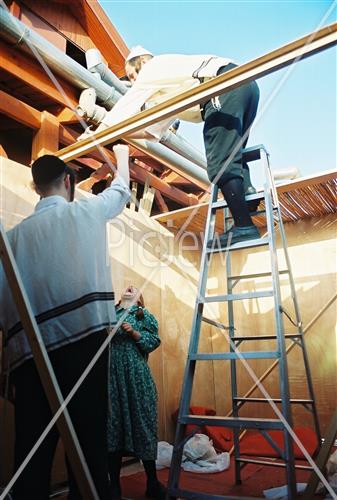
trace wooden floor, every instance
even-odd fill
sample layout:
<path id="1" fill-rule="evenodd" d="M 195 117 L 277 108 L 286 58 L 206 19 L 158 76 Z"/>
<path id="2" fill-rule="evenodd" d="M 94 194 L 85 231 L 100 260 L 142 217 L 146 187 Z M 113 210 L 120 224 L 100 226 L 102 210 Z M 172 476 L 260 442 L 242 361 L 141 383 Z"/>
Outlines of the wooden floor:
<path id="1" fill-rule="evenodd" d="M 233 496 L 245 498 L 249 497 L 264 498 L 263 490 L 285 485 L 285 479 L 284 470 L 277 467 L 269 467 L 252 464 L 248 464 L 244 469 L 242 473 L 242 485 L 234 485 L 234 470 L 232 461 L 229 469 L 221 473 L 209 474 L 182 472 L 181 477 L 181 487 L 192 491 L 217 495 Z M 135 464 L 130 466 L 123 468 L 121 481 L 122 487 L 123 500 L 149 500 L 145 494 L 146 484 L 146 477 L 141 465 Z M 297 483 L 306 483 L 311 472 L 302 471 L 298 470 L 296 475 Z M 158 478 L 165 485 L 167 484 L 169 469 L 158 470 Z M 66 495 L 56 497 L 60 500 L 66 500 Z M 315 495 L 315 498 L 325 498 L 325 494 L 320 495 Z"/>

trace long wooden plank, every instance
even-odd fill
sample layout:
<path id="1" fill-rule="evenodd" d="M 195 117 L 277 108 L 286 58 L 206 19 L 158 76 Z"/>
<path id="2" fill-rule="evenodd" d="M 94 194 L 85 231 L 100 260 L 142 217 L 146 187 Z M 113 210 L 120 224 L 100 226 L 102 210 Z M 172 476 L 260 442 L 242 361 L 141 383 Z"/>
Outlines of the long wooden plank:
<path id="1" fill-rule="evenodd" d="M 72 106 L 74 109 L 77 105 L 80 91 L 73 88 L 63 80 L 58 77 L 58 79 L 66 96 L 66 98 L 59 92 L 46 74 L 42 67 L 31 58 L 25 54 L 18 50 L 13 49 L 0 40 L 0 67 L 15 77 L 24 82 L 52 100 L 65 106 Z"/>
<path id="2" fill-rule="evenodd" d="M 37 110 L 29 105 L 10 95 L 0 90 L 0 112 L 9 117 L 21 123 L 30 128 L 35 129 L 39 129 L 41 122 L 41 112 Z"/>
<path id="3" fill-rule="evenodd" d="M 91 151 L 99 145 L 104 145 L 143 129 L 156 122 L 178 114 L 202 101 L 231 90 L 251 81 L 276 71 L 302 59 L 337 44 L 337 23 L 330 25 L 260 57 L 233 69 L 219 76 L 196 87 L 184 92 L 153 107 L 129 118 L 96 134 L 93 138 L 86 139 L 77 144 L 67 147 L 57 153 L 63 160 L 68 161 Z"/>

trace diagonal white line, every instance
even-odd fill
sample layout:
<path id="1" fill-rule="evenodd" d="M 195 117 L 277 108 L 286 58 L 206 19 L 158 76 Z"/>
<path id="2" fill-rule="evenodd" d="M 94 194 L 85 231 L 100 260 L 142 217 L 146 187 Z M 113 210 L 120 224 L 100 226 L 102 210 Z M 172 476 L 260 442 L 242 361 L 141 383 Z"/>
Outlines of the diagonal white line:
<path id="1" fill-rule="evenodd" d="M 49 429 L 50 429 L 56 420 L 63 410 L 63 409 L 70 400 L 87 375 L 90 371 L 92 367 L 95 363 L 106 346 L 109 341 L 107 338 L 107 342 L 103 344 L 87 368 L 83 373 L 81 377 L 67 398 L 62 406 L 54 417 L 54 419 L 50 422 L 53 422 Z M 57 89 L 61 92 L 69 106 L 72 110 L 72 106 L 69 103 L 67 97 L 58 81 L 56 79 L 51 71 L 35 48 L 35 47 L 31 46 L 27 40 L 26 42 L 30 47 L 36 58 L 37 58 L 44 69 L 53 82 Z M 277 93 L 286 79 L 289 77 L 291 66 L 287 72 L 287 73 L 276 88 L 275 90 L 268 100 L 266 105 L 263 109 L 263 113 L 259 117 L 254 123 L 255 124 L 260 120 L 264 113 L 266 109 L 268 104 L 270 103 Z M 231 160 L 232 160 L 236 153 L 241 147 L 243 142 L 249 134 L 250 130 L 248 130 L 246 136 L 238 144 L 236 148 L 234 148 L 230 157 L 224 165 L 222 169 L 219 173 L 221 175 L 223 171 Z M 95 140 L 93 141 L 105 160 L 110 166 L 114 171 L 114 166 L 111 162 L 109 157 L 106 154 L 103 148 L 97 144 Z M 331 5 L 326 14 L 322 19 L 320 24 L 317 29 L 319 29 L 320 26 L 329 15 L 336 4 L 337 0 L 335 0 Z M 19 475 L 16 474 L 15 480 L 13 476 L 11 483 L 11 487 Z M 86 123 L 79 119 L 80 122 L 85 129 Z M 10 491 L 6 489 L 2 496 L 1 495 L 0 500 L 4 499 L 4 493 Z M 7 7 L 2 0 L 0 0 L 1 4 L 7 9 Z M 149 280 L 148 279 L 142 288 L 145 288 Z M 317 469 L 317 473 L 319 476 L 320 471 Z M 181 268 L 182 271 L 185 275 L 185 271 Z M 295 440 L 299 438 L 293 436 Z M 301 58 L 298 57 L 295 62 Z M 30 458 L 30 453 L 27 458 L 29 457 L 28 462 Z M 253 373 L 254 377 L 255 375 L 254 371 Z M 43 440 L 45 436 L 41 439 Z M 195 209 L 196 211 L 199 209 Z M 189 284 L 189 280 L 187 280 Z M 41 436 L 39 440 L 40 442 Z M 20 467 L 17 472 L 18 473 Z"/>

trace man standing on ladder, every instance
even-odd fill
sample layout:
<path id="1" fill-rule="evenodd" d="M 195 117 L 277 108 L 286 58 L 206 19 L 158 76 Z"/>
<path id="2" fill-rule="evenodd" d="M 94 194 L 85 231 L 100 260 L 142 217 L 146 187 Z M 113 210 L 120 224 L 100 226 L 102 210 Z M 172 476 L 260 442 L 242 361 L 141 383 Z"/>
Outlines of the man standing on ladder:
<path id="1" fill-rule="evenodd" d="M 228 205 L 234 220 L 234 226 L 219 237 L 220 248 L 226 248 L 230 234 L 232 243 L 259 238 L 259 233 L 251 218 L 250 211 L 256 211 L 258 202 L 253 201 L 246 203 L 245 196 L 256 192 L 251 184 L 248 165 L 243 162 L 241 151 L 247 143 L 249 132 L 257 111 L 259 96 L 259 90 L 256 82 L 251 82 L 226 93 L 222 94 L 179 114 L 178 118 L 192 122 L 204 122 L 203 134 L 207 161 L 207 170 L 210 181 L 218 185 Z M 154 56 L 147 50 L 140 46 L 135 46 L 130 52 L 125 63 L 126 73 L 132 84 L 131 89 L 120 99 L 106 116 L 96 132 L 115 124 L 145 109 L 153 106 L 236 67 L 230 59 L 209 55 L 183 55 L 173 54 Z M 174 122 L 174 118 L 170 118 L 133 135 L 150 140 L 159 140 L 170 125 Z"/>
<path id="2" fill-rule="evenodd" d="M 74 172 L 57 156 L 46 155 L 37 159 L 32 166 L 32 176 L 36 191 L 41 197 L 33 213 L 7 233 L 10 244 L 26 291 L 64 399 L 68 395 L 107 337 L 109 327 L 116 323 L 114 296 L 111 280 L 111 273 L 106 254 L 106 222 L 121 213 L 130 196 L 128 162 L 124 165 L 118 164 L 118 171 L 110 187 L 95 197 L 71 203 L 74 197 Z M 11 370 L 10 379 L 14 386 L 15 422 L 15 471 L 22 464 L 51 420 L 52 416 L 17 309 L 12 299 L 8 284 L 0 268 L 0 325 L 4 332 L 9 366 Z M 108 476 L 107 423 L 107 402 L 108 354 L 106 348 L 69 402 L 69 413 L 100 500 L 110 499 Z M 44 500 L 49 497 L 49 485 L 53 460 L 59 433 L 54 426 L 31 458 L 14 484 L 14 500 Z M 69 485 L 69 500 L 81 498 L 73 473 L 68 465 Z"/>

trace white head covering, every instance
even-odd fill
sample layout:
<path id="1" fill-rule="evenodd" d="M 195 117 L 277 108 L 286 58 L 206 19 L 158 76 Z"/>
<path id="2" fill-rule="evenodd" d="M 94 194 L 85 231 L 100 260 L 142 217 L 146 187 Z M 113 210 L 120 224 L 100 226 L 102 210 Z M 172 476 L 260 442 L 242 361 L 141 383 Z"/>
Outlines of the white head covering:
<path id="1" fill-rule="evenodd" d="M 126 62 L 135 57 L 137 57 L 143 55 L 149 55 L 153 56 L 153 54 L 149 51 L 140 45 L 138 45 L 131 48 L 130 52 L 125 61 Z"/>

